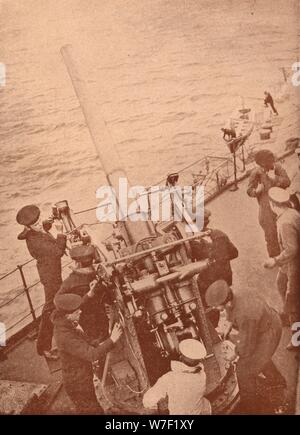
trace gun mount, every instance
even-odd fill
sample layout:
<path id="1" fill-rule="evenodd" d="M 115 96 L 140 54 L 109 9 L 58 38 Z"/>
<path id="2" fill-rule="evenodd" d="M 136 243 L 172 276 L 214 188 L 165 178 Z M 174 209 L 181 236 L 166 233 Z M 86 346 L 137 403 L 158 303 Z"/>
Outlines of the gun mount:
<path id="1" fill-rule="evenodd" d="M 98 374 L 100 381 L 99 395 L 112 405 L 122 408 L 123 412 L 147 413 L 141 404 L 144 391 L 169 369 L 170 358 L 176 358 L 178 353 L 178 343 L 185 338 L 192 337 L 201 340 L 205 346 L 208 354 L 204 363 L 207 376 L 207 396 L 211 402 L 214 414 L 230 412 L 238 398 L 237 382 L 233 366 L 227 364 L 222 354 L 222 343 L 216 332 L 207 319 L 206 314 L 198 288 L 196 274 L 208 266 L 208 259 L 200 262 L 192 263 L 190 243 L 192 239 L 204 237 L 206 233 L 201 233 L 188 237 L 183 222 L 170 222 L 162 229 L 152 221 L 123 219 L 122 213 L 122 220 L 115 223 L 111 236 L 105 240 L 106 256 L 100 256 L 103 260 L 98 267 L 98 273 L 101 279 L 107 282 L 115 308 L 115 315 L 125 320 L 125 335 L 113 351 L 108 354 L 103 369 L 99 367 Z M 61 51 L 75 91 L 108 183 L 117 192 L 120 178 L 128 178 L 104 121 L 99 115 L 99 108 L 80 72 L 80 65 L 75 62 L 71 46 L 65 46 Z M 74 223 L 70 213 L 63 213 L 69 224 Z M 168 183 L 176 185 L 176 174 Z M 81 242 L 78 232 L 75 243 Z M 70 234 L 77 232 L 76 227 Z M 116 199 L 116 206 L 120 205 Z"/>
<path id="2" fill-rule="evenodd" d="M 197 284 L 197 274 L 208 267 L 210 259 L 192 262 L 190 242 L 210 235 L 208 231 L 189 236 L 184 231 L 184 225 L 179 222 L 170 222 L 166 225 L 155 225 L 151 222 L 119 222 L 114 225 L 114 230 L 100 248 L 94 244 L 87 226 L 80 229 L 76 227 L 71 213 L 65 200 L 64 207 L 59 216 L 68 232 L 68 238 L 70 246 L 93 243 L 96 248 L 95 262 L 99 279 L 107 284 L 114 309 L 114 319 L 123 318 L 125 325 L 125 334 L 118 347 L 108 355 L 104 368 L 99 366 L 97 373 L 100 380 L 99 396 L 114 406 L 137 413 L 148 412 L 140 405 L 144 391 L 169 369 L 170 360 L 178 357 L 178 346 L 180 341 L 186 338 L 196 338 L 204 344 L 207 350 L 207 356 L 204 363 L 208 381 L 207 397 L 210 399 L 214 413 L 228 413 L 236 403 L 238 391 L 234 368 L 223 359 L 222 350 L 222 342 L 207 318 Z"/>

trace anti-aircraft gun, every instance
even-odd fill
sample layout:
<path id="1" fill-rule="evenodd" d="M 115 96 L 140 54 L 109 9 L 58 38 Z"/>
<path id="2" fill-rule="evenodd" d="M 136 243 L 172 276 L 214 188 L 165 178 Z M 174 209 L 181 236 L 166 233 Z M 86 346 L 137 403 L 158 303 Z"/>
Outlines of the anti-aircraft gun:
<path id="1" fill-rule="evenodd" d="M 108 354 L 104 367 L 100 367 L 98 373 L 101 380 L 101 394 L 112 405 L 138 413 L 146 412 L 141 406 L 141 399 L 144 391 L 169 369 L 170 358 L 178 358 L 178 343 L 185 338 L 195 338 L 201 340 L 206 347 L 207 355 L 204 364 L 207 377 L 207 396 L 212 403 L 213 413 L 229 413 L 238 400 L 238 390 L 234 367 L 224 360 L 221 349 L 222 345 L 220 338 L 208 320 L 197 285 L 197 274 L 208 267 L 209 259 L 193 263 L 190 242 L 209 235 L 204 232 L 193 234 L 185 232 L 185 225 L 181 222 L 171 221 L 161 227 L 150 221 L 122 219 L 116 222 L 113 233 L 105 240 L 104 245 L 107 255 L 101 256 L 103 246 L 99 249 L 100 255 L 98 270 L 99 279 L 103 280 L 109 287 L 115 309 L 115 316 L 121 318 L 125 325 L 123 338 L 114 350 Z M 85 82 L 80 78 L 77 66 L 74 62 L 71 47 L 63 47 L 62 54 L 84 114 L 109 185 L 117 189 L 119 177 L 126 177 L 124 170 L 120 168 L 120 160 L 112 144 L 104 122 L 95 117 L 98 109 L 89 96 Z M 72 243 L 91 243 L 86 229 L 87 239 L 81 236 L 66 203 L 59 203 L 60 216 L 68 232 L 76 236 Z"/>

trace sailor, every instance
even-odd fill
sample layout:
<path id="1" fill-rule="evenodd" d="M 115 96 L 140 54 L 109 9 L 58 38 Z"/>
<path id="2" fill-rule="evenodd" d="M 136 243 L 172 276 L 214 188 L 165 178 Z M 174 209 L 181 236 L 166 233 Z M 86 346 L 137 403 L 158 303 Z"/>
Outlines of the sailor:
<path id="1" fill-rule="evenodd" d="M 223 133 L 223 138 L 225 141 L 229 141 L 236 137 L 236 132 L 234 128 L 230 126 L 229 128 L 221 128 L 221 130 Z"/>
<path id="2" fill-rule="evenodd" d="M 251 414 L 256 412 L 255 406 L 257 403 L 257 384 L 258 376 L 261 372 L 265 376 L 266 384 L 286 387 L 285 380 L 274 364 L 272 358 L 279 344 L 281 336 L 282 328 L 279 314 L 272 308 L 255 292 L 249 290 L 241 292 L 233 292 L 224 280 L 219 280 L 212 284 L 208 289 L 206 293 L 206 299 L 208 306 L 216 308 L 223 312 L 225 308 L 227 319 L 238 332 L 238 341 L 232 359 L 238 358 L 236 368 L 241 400 L 241 407 L 243 412 Z"/>
<path id="3" fill-rule="evenodd" d="M 77 414 L 102 414 L 103 410 L 96 397 L 93 381 L 93 370 L 92 363 L 104 358 L 107 353 L 111 350 L 122 335 L 122 328 L 118 322 L 113 327 L 110 337 L 101 343 L 96 340 L 91 343 L 78 324 L 80 318 L 82 299 L 79 295 L 65 294 L 55 296 L 54 302 L 56 309 L 52 315 L 52 320 L 54 324 L 54 335 L 61 361 L 63 382 L 66 391 L 76 408 Z"/>
<path id="4" fill-rule="evenodd" d="M 289 190 L 290 195 L 290 200 L 294 208 L 298 211 L 300 211 L 300 147 L 298 146 L 295 150 L 295 155 L 297 160 L 292 172 L 291 179 L 291 184 Z"/>
<path id="5" fill-rule="evenodd" d="M 278 290 L 282 298 L 284 307 L 283 314 L 287 316 L 290 325 L 300 320 L 300 304 L 299 300 L 300 278 L 299 256 L 300 250 L 300 215 L 296 210 L 289 207 L 289 193 L 283 189 L 273 187 L 268 191 L 272 209 L 277 217 L 277 221 L 278 237 L 281 250 L 280 254 L 274 258 L 270 258 L 263 264 L 267 268 L 272 268 L 279 266 L 277 278 L 277 284 Z M 287 349 L 294 350 L 294 346 L 290 343 Z"/>
<path id="6" fill-rule="evenodd" d="M 223 278 L 231 287 L 232 283 L 232 275 L 231 260 L 232 260 L 238 257 L 238 250 L 225 233 L 217 229 L 211 228 L 209 226 L 211 213 L 208 209 L 204 209 L 204 224 L 203 231 L 210 231 L 209 236 L 198 241 L 194 241 L 190 242 L 192 251 L 192 257 L 197 261 L 208 258 L 208 268 L 199 273 L 197 280 L 199 289 L 205 305 L 205 293 L 208 287 L 214 282 Z M 218 325 L 219 317 L 219 311 L 212 311 L 209 313 L 209 317 L 215 327 Z"/>
<path id="7" fill-rule="evenodd" d="M 37 260 L 37 269 L 42 284 L 44 288 L 45 298 L 45 303 L 42 312 L 37 344 L 37 351 L 39 355 L 43 355 L 48 359 L 57 359 L 57 355 L 52 350 L 53 325 L 50 319 L 50 315 L 54 308 L 53 299 L 61 284 L 61 258 L 64 254 L 66 243 L 66 236 L 62 234 L 63 228 L 62 223 L 56 223 L 57 239 L 50 234 L 49 230 L 51 226 L 48 221 L 42 223 L 40 217 L 40 209 L 35 205 L 27 205 L 19 210 L 16 217 L 17 222 L 25 227 L 23 231 L 18 236 L 18 240 L 25 240 L 30 254 L 33 258 Z"/>
<path id="8" fill-rule="evenodd" d="M 269 92 L 265 91 L 264 94 L 265 95 L 264 102 L 265 107 L 268 107 L 269 104 L 272 109 L 273 113 L 276 115 L 278 115 L 278 113 L 274 105 L 274 103 L 273 98 Z"/>
<path id="9" fill-rule="evenodd" d="M 80 245 L 72 248 L 69 252 L 70 257 L 74 260 L 74 267 L 71 267 L 72 271 L 70 275 L 64 280 L 57 294 L 76 294 L 84 298 L 84 302 L 81 308 L 81 314 L 79 324 L 87 335 L 92 339 L 101 338 L 106 338 L 108 331 L 108 320 L 106 314 L 106 306 L 109 302 L 108 298 L 107 289 L 102 282 L 98 280 L 93 263 L 95 256 L 95 248 L 91 245 Z"/>
<path id="10" fill-rule="evenodd" d="M 271 208 L 269 199 L 268 192 L 271 187 L 276 187 L 287 188 L 290 184 L 290 180 L 286 172 L 280 163 L 275 163 L 275 157 L 273 153 L 266 149 L 258 151 L 255 155 L 255 162 L 257 163 L 257 167 L 251 172 L 248 185 L 247 194 L 251 197 L 257 198 L 259 206 L 259 222 L 264 232 L 268 253 L 271 258 L 279 255 L 280 251 L 277 235 L 276 220 L 276 216 Z"/>
<path id="11" fill-rule="evenodd" d="M 144 408 L 156 408 L 163 399 L 167 399 L 168 403 L 169 415 L 200 415 L 211 414 L 211 406 L 209 401 L 204 397 L 206 390 L 206 376 L 203 365 L 201 362 L 206 356 L 206 349 L 200 341 L 193 339 L 185 339 L 179 343 L 179 361 L 171 360 L 171 370 L 158 379 L 156 383 L 144 394 L 143 401 Z"/>

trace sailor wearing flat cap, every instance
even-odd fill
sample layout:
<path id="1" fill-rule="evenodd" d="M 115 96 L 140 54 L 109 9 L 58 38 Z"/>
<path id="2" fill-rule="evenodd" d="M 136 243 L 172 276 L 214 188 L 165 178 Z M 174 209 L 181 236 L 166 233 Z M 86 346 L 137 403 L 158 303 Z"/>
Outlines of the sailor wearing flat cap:
<path id="1" fill-rule="evenodd" d="M 44 288 L 45 298 L 45 302 L 42 313 L 37 343 L 37 351 L 39 355 L 43 355 L 49 359 L 57 359 L 55 353 L 51 350 L 52 344 L 53 327 L 50 316 L 54 308 L 53 299 L 60 286 L 62 281 L 61 274 L 61 258 L 64 254 L 66 246 L 66 236 L 62 234 L 62 224 L 56 223 L 56 229 L 58 234 L 56 239 L 45 229 L 50 229 L 50 226 L 43 226 L 40 217 L 40 209 L 35 205 L 26 205 L 18 211 L 16 219 L 19 224 L 24 226 L 24 230 L 18 235 L 18 240 L 25 240 L 29 252 L 32 257 L 37 260 L 37 266 L 39 277 Z"/>
<path id="2" fill-rule="evenodd" d="M 103 414 L 103 410 L 98 401 L 95 392 L 93 381 L 93 368 L 92 363 L 105 358 L 103 357 L 111 350 L 122 335 L 122 327 L 117 322 L 113 327 L 109 338 L 101 342 L 98 340 L 91 341 L 84 333 L 78 324 L 80 317 L 83 300 L 79 295 L 73 294 L 60 294 L 55 297 L 54 301 L 56 309 L 51 316 L 54 326 L 54 335 L 58 350 L 61 362 L 63 382 L 66 391 L 76 408 L 77 414 Z"/>
<path id="3" fill-rule="evenodd" d="M 78 245 L 69 250 L 69 254 L 74 262 L 71 268 L 71 272 L 67 278 L 63 281 L 57 294 L 59 295 L 70 294 L 76 294 L 83 298 L 83 303 L 79 323 L 83 330 L 91 339 L 106 338 L 108 335 L 108 318 L 106 314 L 107 306 L 110 302 L 108 289 L 97 277 L 96 271 L 93 263 L 97 254 L 96 249 L 93 245 Z"/>
<path id="4" fill-rule="evenodd" d="M 247 193 L 249 196 L 257 199 L 259 206 L 259 223 L 264 232 L 268 253 L 270 257 L 274 257 L 279 254 L 280 250 L 277 236 L 276 217 L 271 208 L 268 195 L 268 192 L 271 187 L 280 187 L 284 189 L 288 188 L 290 184 L 290 180 L 285 170 L 280 163 L 275 161 L 275 155 L 270 150 L 262 149 L 255 153 L 255 160 L 257 167 L 253 169 L 250 175 Z"/>
<path id="5" fill-rule="evenodd" d="M 255 292 L 251 289 L 245 289 L 239 292 L 233 292 L 225 281 L 219 280 L 212 284 L 208 289 L 206 293 L 206 301 L 209 306 L 226 311 L 227 319 L 238 332 L 237 343 L 235 350 L 238 358 L 236 369 L 239 386 L 241 401 L 241 410 L 243 413 L 254 414 L 257 412 L 256 406 L 258 397 L 257 394 L 257 381 L 259 373 L 263 373 L 270 385 L 285 386 L 285 380 L 272 361 L 272 357 L 276 350 L 279 344 L 281 336 L 282 328 L 279 314 L 273 309 Z"/>
<path id="6" fill-rule="evenodd" d="M 206 269 L 199 270 L 197 280 L 199 290 L 205 306 L 205 294 L 208 287 L 214 282 L 221 279 L 225 280 L 230 285 L 232 285 L 233 275 L 231 265 L 231 261 L 238 257 L 238 250 L 232 242 L 227 234 L 220 230 L 209 226 L 211 212 L 205 208 L 204 215 L 204 226 L 203 231 L 209 231 L 209 235 L 204 238 L 190 242 L 192 254 L 192 258 L 197 261 L 203 261 L 208 258 Z M 208 314 L 209 319 L 212 323 L 214 327 L 218 326 L 220 314 L 217 310 L 211 310 Z"/>
<path id="7" fill-rule="evenodd" d="M 171 360 L 171 370 L 158 379 L 155 385 L 144 394 L 143 401 L 144 408 L 156 408 L 161 400 L 166 399 L 168 403 L 169 415 L 200 415 L 211 414 L 211 406 L 209 401 L 204 397 L 206 390 L 206 376 L 202 362 L 205 358 L 207 354 L 205 347 L 201 342 L 195 339 L 185 339 L 179 343 L 179 361 Z"/>
<path id="8" fill-rule="evenodd" d="M 269 196 L 272 209 L 277 217 L 277 227 L 280 250 L 280 254 L 273 258 L 267 259 L 263 265 L 267 268 L 273 268 L 279 265 L 279 270 L 277 276 L 277 287 L 283 302 L 283 311 L 282 316 L 284 321 L 288 321 L 288 325 L 300 320 L 299 292 L 300 284 L 300 269 L 299 265 L 300 245 L 300 214 L 294 209 L 290 207 L 289 199 L 290 199 L 288 192 L 282 189 L 275 187 L 269 190 Z M 296 350 L 290 342 L 287 349 Z"/>

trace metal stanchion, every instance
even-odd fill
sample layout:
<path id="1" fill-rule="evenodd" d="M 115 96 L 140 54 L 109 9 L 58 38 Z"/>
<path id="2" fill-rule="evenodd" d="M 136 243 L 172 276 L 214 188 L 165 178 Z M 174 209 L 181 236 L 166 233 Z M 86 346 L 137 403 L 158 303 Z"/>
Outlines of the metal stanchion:
<path id="1" fill-rule="evenodd" d="M 18 265 L 17 268 L 19 269 L 23 285 L 24 289 L 28 302 L 30 309 L 31 314 L 33 318 L 33 320 L 35 323 L 37 319 L 36 317 L 35 310 L 34 310 L 32 302 L 27 284 L 25 278 L 22 266 Z"/>
<path id="2" fill-rule="evenodd" d="M 237 170 L 236 157 L 236 153 L 235 151 L 231 154 L 233 154 L 233 158 L 234 172 L 234 181 L 233 185 L 230 189 L 230 191 L 234 191 L 238 190 L 237 175 Z"/>

